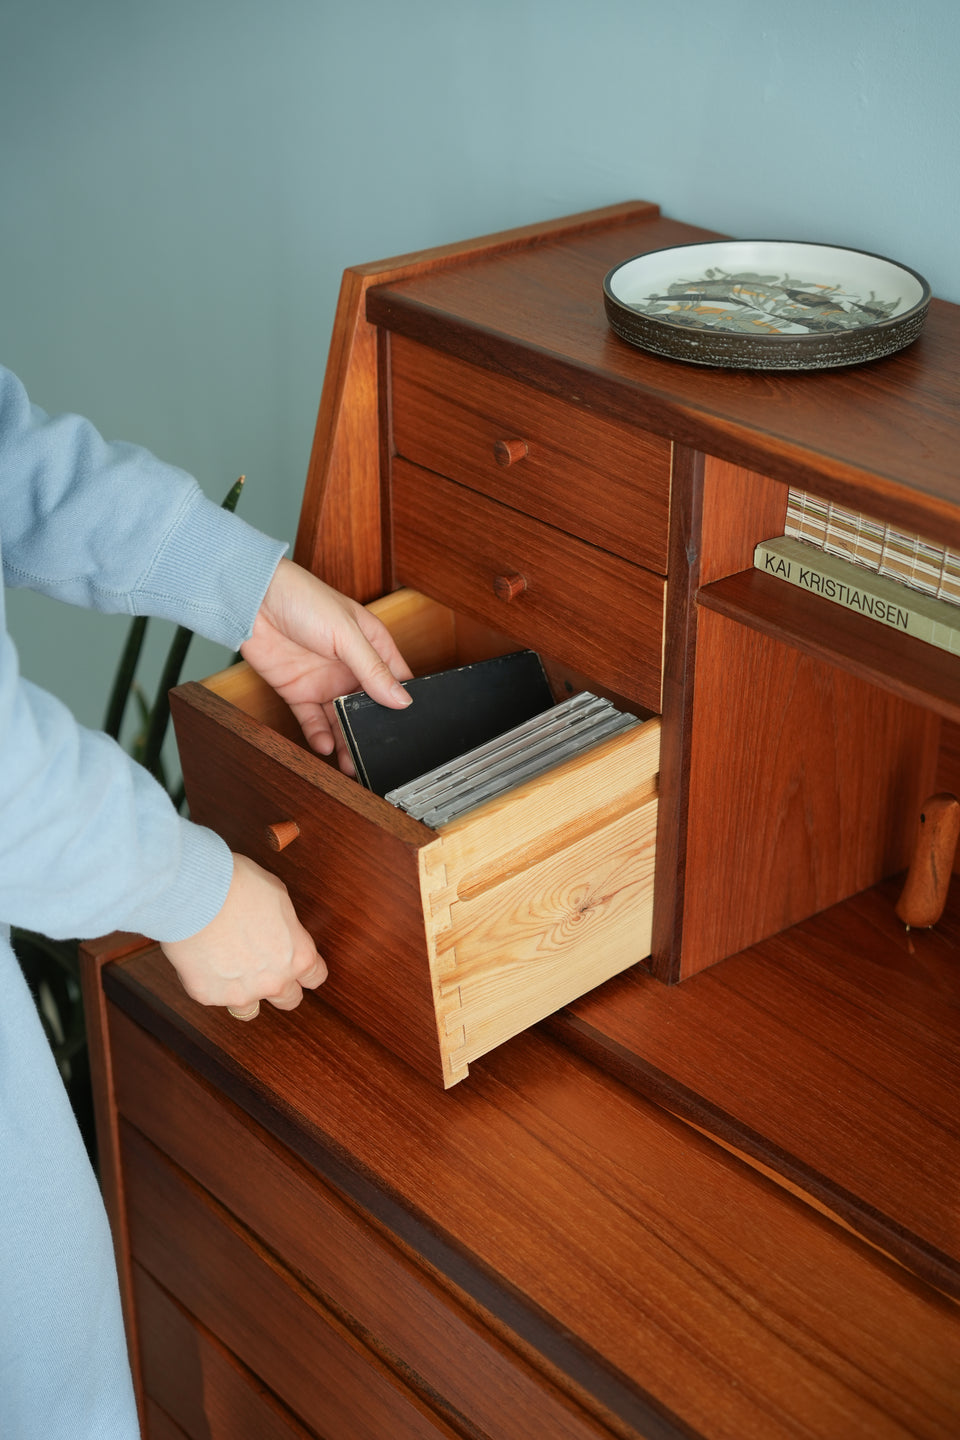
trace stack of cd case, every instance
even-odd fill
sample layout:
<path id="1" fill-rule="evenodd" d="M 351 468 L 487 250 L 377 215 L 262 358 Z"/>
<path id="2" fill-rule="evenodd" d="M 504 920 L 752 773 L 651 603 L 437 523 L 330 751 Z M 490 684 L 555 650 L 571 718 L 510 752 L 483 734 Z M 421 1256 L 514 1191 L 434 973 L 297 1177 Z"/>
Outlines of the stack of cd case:
<path id="1" fill-rule="evenodd" d="M 635 727 L 641 723 L 634 715 L 617 710 L 610 701 L 583 691 L 457 757 L 385 793 L 385 799 L 432 828 L 441 827 L 485 802 L 508 792 L 608 738 Z"/>

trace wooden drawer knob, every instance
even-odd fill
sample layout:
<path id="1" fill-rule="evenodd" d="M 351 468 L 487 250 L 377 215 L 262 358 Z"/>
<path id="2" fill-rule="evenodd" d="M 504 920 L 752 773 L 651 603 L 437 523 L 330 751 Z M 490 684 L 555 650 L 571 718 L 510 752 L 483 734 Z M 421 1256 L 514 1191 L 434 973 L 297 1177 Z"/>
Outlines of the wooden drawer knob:
<path id="1" fill-rule="evenodd" d="M 281 851 L 299 836 L 301 827 L 293 820 L 287 820 L 266 826 L 266 838 L 271 848 L 276 851 Z"/>
<path id="2" fill-rule="evenodd" d="M 523 459 L 528 453 L 528 443 L 521 439 L 514 439 L 504 440 L 495 441 L 493 449 L 495 460 L 501 467 L 507 467 Z"/>
<path id="3" fill-rule="evenodd" d="M 493 589 L 496 596 L 501 600 L 508 602 L 512 601 L 522 594 L 528 585 L 526 579 L 521 573 L 506 574 L 496 576 L 493 582 Z"/>

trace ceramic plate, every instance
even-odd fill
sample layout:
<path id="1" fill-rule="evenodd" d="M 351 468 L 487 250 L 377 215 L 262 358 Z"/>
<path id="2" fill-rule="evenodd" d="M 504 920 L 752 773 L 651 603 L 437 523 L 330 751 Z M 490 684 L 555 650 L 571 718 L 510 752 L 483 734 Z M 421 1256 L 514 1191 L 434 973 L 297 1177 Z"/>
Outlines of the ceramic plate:
<path id="1" fill-rule="evenodd" d="M 919 274 L 889 259 L 846 248 L 799 242 L 742 240 L 707 242 L 649 252 L 617 265 L 604 279 L 604 299 L 609 324 L 625 341 L 656 354 L 699 364 L 734 368 L 801 370 L 850 365 L 885 356 L 910 344 L 920 333 L 930 301 L 930 287 Z"/>

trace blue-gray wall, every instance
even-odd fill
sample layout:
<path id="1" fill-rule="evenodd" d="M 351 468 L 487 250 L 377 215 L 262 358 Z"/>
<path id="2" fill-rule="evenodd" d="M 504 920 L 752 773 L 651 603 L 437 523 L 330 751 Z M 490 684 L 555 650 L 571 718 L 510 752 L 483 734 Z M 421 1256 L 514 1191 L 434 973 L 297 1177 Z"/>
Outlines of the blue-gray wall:
<path id="1" fill-rule="evenodd" d="M 960 6 L 953 0 L 474 0 L 4 0 L 0 4 L 0 360 L 21 374 L 38 404 L 87 413 L 112 438 L 135 439 L 194 472 L 216 499 L 241 470 L 249 476 L 242 514 L 277 535 L 293 537 L 341 271 L 344 266 L 628 198 L 653 198 L 666 214 L 736 235 L 784 236 L 834 242 L 888 254 L 922 271 L 941 296 L 960 302 L 956 239 L 960 230 Z M 62 693 L 85 723 L 97 723 L 124 625 L 18 593 L 11 598 L 11 622 L 28 676 Z M 201 646 L 191 673 L 216 668 L 221 653 Z"/>

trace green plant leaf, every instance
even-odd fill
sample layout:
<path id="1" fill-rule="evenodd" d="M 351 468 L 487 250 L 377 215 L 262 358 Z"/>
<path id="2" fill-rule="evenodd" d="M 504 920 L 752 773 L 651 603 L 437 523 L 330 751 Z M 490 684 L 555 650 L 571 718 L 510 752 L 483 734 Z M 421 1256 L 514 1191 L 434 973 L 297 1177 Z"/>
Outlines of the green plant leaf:
<path id="1" fill-rule="evenodd" d="M 114 739 L 118 739 L 147 628 L 148 617 L 138 617 L 133 618 L 128 631 L 127 638 L 116 673 L 107 706 L 103 726 L 104 731 Z"/>

